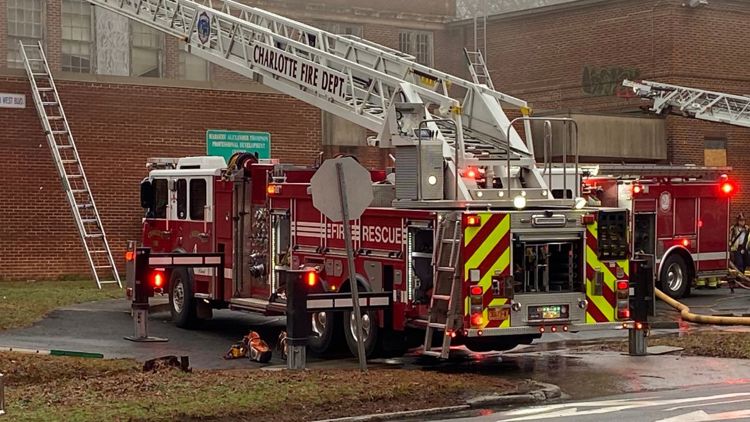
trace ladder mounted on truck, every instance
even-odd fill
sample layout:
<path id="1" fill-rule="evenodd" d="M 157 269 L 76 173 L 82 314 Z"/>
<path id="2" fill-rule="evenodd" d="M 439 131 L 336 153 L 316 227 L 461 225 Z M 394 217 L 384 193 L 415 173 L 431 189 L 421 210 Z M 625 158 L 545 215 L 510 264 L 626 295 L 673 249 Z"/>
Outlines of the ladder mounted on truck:
<path id="1" fill-rule="evenodd" d="M 642 98 L 652 100 L 653 104 L 650 110 L 658 114 L 670 112 L 698 119 L 746 127 L 750 127 L 750 96 L 733 95 L 729 94 L 655 82 L 647 81 L 636 82 L 625 80 L 623 86 L 632 88 L 634 93 Z"/>
<path id="2" fill-rule="evenodd" d="M 479 84 L 465 80 L 417 63 L 414 57 L 354 36 L 336 35 L 278 15 L 231 0 L 88 0 L 89 2 L 179 38 L 188 52 L 257 81 L 267 86 L 374 132 L 375 136 L 368 139 L 369 145 L 395 149 L 397 166 L 411 171 L 396 173 L 397 198 L 393 206 L 405 208 L 463 208 L 480 201 L 483 206 L 513 207 L 513 197 L 526 196 L 529 206 L 573 206 L 572 199 L 553 199 L 536 165 L 531 138 L 531 123 L 524 119 L 525 142 L 512 126 L 501 105 L 509 105 L 528 116 L 529 108 L 526 102 Z M 492 178 L 486 186 L 465 175 L 473 166 L 488 170 Z M 462 101 L 449 97 L 449 88 L 464 95 Z"/>
<path id="3" fill-rule="evenodd" d="M 483 54 L 481 50 L 474 51 L 470 51 L 464 47 L 464 51 L 468 64 L 470 74 L 475 84 L 484 85 L 493 90 L 495 89 L 488 69 Z"/>
<path id="4" fill-rule="evenodd" d="M 81 160 L 44 52 L 40 41 L 36 44 L 24 44 L 20 42 L 20 50 L 25 68 L 30 81 L 33 98 L 53 157 L 77 226 L 91 270 L 97 285 L 100 290 L 103 284 L 116 284 L 122 288 L 119 276 L 93 196 L 85 174 Z"/>

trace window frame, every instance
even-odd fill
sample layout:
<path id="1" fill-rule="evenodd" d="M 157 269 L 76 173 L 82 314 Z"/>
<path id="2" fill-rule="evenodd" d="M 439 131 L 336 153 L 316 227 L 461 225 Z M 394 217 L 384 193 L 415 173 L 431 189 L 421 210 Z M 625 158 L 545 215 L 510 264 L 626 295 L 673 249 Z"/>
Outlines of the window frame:
<path id="1" fill-rule="evenodd" d="M 165 61 L 166 39 L 163 33 L 139 22 L 131 21 L 129 28 L 129 57 L 130 63 L 129 76 L 134 77 L 159 78 L 165 78 Z M 150 71 L 145 74 L 138 75 L 134 74 L 133 58 L 135 49 L 151 51 L 157 51 L 157 62 L 158 75 L 154 76 L 149 76 Z M 136 29 L 139 25 L 151 31 L 159 37 L 159 46 L 158 48 L 147 46 L 136 46 L 134 42 L 135 39 Z"/>
<path id="2" fill-rule="evenodd" d="M 40 41 L 46 50 L 46 40 L 47 34 L 46 27 L 47 13 L 45 0 L 6 0 L 5 10 L 6 18 L 5 25 L 6 45 L 7 49 L 6 54 L 6 68 L 20 69 L 24 68 L 23 61 L 21 58 L 19 46 L 18 42 L 30 43 L 36 41 Z M 38 2 L 39 6 L 39 37 L 29 36 L 25 35 L 21 36 L 11 34 L 11 2 L 16 6 L 13 10 L 23 10 L 25 16 L 27 12 L 33 14 L 36 9 L 31 9 L 18 8 L 18 3 L 34 2 Z M 14 21 L 13 29 L 18 29 L 19 26 L 18 21 Z M 12 54 L 16 56 L 17 60 L 11 60 Z M 19 24 L 25 25 L 30 24 L 27 22 Z M 30 25 L 34 25 L 33 21 Z"/>
<path id="3" fill-rule="evenodd" d="M 175 73 L 175 78 L 179 80 L 198 82 L 203 82 L 211 80 L 211 68 L 210 64 L 211 62 L 188 52 L 178 47 L 177 64 L 177 69 Z M 188 56 L 201 60 L 202 60 L 205 68 L 205 79 L 192 79 L 186 77 L 187 65 L 187 61 L 183 62 L 183 58 Z"/>
<path id="4" fill-rule="evenodd" d="M 198 178 L 190 178 L 188 184 L 188 219 L 192 221 L 206 221 L 207 214 L 208 198 L 208 183 L 205 178 L 196 177 Z M 200 216 L 196 217 L 194 214 L 194 204 L 193 200 L 195 191 L 194 193 L 193 187 L 195 182 L 202 182 L 203 186 L 203 203 L 200 209 Z"/>
<path id="5" fill-rule="evenodd" d="M 185 177 L 175 178 L 175 199 L 176 203 L 175 210 L 174 214 L 175 220 L 189 220 L 188 215 L 189 194 L 188 187 L 188 178 Z M 181 218 L 181 213 L 185 214 Z"/>
<path id="6" fill-rule="evenodd" d="M 406 29 L 399 30 L 399 45 L 398 49 L 404 53 L 414 56 L 417 62 L 423 65 L 432 67 L 434 64 L 434 32 L 429 31 Z M 426 36 L 427 44 L 426 61 L 420 61 L 421 55 L 418 50 L 419 50 L 420 41 L 419 36 Z"/>
<path id="7" fill-rule="evenodd" d="M 154 178 L 151 182 L 153 188 L 154 196 L 154 207 L 152 211 L 154 219 L 167 219 L 169 215 L 169 203 L 170 197 L 169 182 L 169 178 Z M 163 184 L 160 182 L 163 182 L 164 201 L 162 207 L 159 206 L 159 189 L 157 186 Z M 162 212 L 160 212 L 160 208 L 162 208 Z"/>
<path id="8" fill-rule="evenodd" d="M 89 3 L 85 0 L 62 0 L 61 5 L 61 67 L 63 71 L 78 73 L 85 73 L 92 74 L 97 72 L 95 67 L 97 54 L 96 45 L 96 17 L 94 5 Z M 81 10 L 86 6 L 90 9 L 89 35 L 90 33 L 89 41 L 85 41 L 72 39 L 66 39 L 62 33 L 64 32 L 65 16 L 64 6 L 66 2 L 73 2 L 80 3 Z M 72 62 L 70 68 L 66 69 L 65 57 L 66 55 L 64 50 L 66 42 L 78 44 L 88 44 L 89 48 L 89 66 L 88 70 L 81 70 L 83 68 L 73 69 Z M 71 56 L 73 54 L 67 54 Z"/>

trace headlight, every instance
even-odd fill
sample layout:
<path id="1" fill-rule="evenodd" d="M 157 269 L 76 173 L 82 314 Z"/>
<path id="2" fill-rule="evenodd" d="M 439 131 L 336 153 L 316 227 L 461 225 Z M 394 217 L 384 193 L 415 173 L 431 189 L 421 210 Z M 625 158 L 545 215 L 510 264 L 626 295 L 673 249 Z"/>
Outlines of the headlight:
<path id="1" fill-rule="evenodd" d="M 527 202 L 525 197 L 520 195 L 514 198 L 513 202 L 514 206 L 518 209 L 522 209 L 526 207 Z"/>

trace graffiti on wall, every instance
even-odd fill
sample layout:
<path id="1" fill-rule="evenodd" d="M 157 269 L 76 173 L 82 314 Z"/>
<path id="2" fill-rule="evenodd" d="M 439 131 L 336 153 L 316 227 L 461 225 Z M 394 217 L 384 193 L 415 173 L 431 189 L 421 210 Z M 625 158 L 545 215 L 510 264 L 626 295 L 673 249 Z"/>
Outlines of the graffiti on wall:
<path id="1" fill-rule="evenodd" d="M 633 80 L 638 80 L 640 75 L 639 69 L 622 67 L 614 67 L 598 68 L 594 66 L 584 66 L 582 78 L 582 89 L 585 94 L 596 96 L 609 96 L 628 97 L 633 95 L 631 90 L 622 86 L 622 81 L 626 79 Z"/>

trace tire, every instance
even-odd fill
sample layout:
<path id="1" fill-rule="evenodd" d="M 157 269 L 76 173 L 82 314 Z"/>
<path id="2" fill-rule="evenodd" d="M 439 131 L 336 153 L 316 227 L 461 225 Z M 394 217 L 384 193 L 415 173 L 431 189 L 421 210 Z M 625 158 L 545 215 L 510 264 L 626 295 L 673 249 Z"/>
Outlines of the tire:
<path id="1" fill-rule="evenodd" d="M 679 254 L 671 254 L 663 263 L 659 279 L 660 283 L 660 290 L 669 296 L 675 299 L 679 299 L 688 295 L 692 281 L 692 275 L 684 259 Z"/>
<path id="2" fill-rule="evenodd" d="M 180 328 L 193 328 L 197 325 L 198 321 L 196 309 L 196 302 L 193 293 L 193 287 L 192 280 L 186 268 L 179 268 L 173 270 L 171 274 L 170 281 L 169 304 L 173 322 Z"/>
<path id="3" fill-rule="evenodd" d="M 375 356 L 378 349 L 378 340 L 380 332 L 380 328 L 378 325 L 377 311 L 362 312 L 362 320 L 363 324 L 365 357 L 369 359 Z M 356 328 L 356 319 L 353 312 L 345 312 L 343 316 L 343 329 L 347 345 L 353 356 L 358 356 L 358 349 L 357 338 L 355 334 Z"/>
<path id="4" fill-rule="evenodd" d="M 341 315 L 331 312 L 321 312 L 311 314 L 311 334 L 308 341 L 308 348 L 312 354 L 320 357 L 329 355 L 340 350 L 343 343 L 343 336 L 341 320 Z"/>

